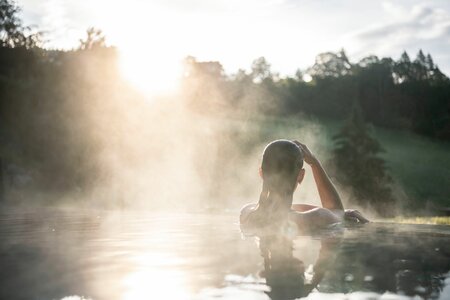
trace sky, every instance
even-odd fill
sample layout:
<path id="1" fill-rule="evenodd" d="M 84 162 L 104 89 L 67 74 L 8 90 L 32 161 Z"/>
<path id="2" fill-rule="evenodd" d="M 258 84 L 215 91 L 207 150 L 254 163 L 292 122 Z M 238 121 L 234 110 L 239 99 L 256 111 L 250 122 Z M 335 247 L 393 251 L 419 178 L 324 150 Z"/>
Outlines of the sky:
<path id="1" fill-rule="evenodd" d="M 297 69 L 305 69 L 314 64 L 315 55 L 323 52 L 345 50 L 351 61 L 355 62 L 367 55 L 387 56 L 397 59 L 405 49 L 414 59 L 419 49 L 431 54 L 435 62 L 445 74 L 450 75 L 450 0 L 421 1 L 411 0 L 384 1 L 362 0 L 149 0 L 19 0 L 25 25 L 35 24 L 38 29 L 46 32 L 47 47 L 69 49 L 77 46 L 89 26 L 103 30 L 109 44 L 117 46 L 121 54 L 121 64 L 125 74 L 133 82 L 144 87 L 149 79 L 158 80 L 162 88 L 169 88 L 171 80 L 180 75 L 182 58 L 191 55 L 202 61 L 220 61 L 229 75 L 241 68 L 248 70 L 253 60 L 261 56 L 266 57 L 275 72 L 285 75 L 293 75 Z"/>

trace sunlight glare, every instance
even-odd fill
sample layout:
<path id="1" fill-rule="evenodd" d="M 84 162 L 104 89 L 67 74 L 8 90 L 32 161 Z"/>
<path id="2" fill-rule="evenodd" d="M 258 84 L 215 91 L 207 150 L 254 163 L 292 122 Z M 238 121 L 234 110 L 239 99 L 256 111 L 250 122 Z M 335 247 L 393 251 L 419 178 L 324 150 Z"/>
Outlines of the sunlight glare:
<path id="1" fill-rule="evenodd" d="M 312 77 L 312 76 L 308 74 L 304 74 L 303 77 L 302 77 L 305 82 L 311 82 L 313 78 Z"/>
<path id="2" fill-rule="evenodd" d="M 181 71 L 181 63 L 180 59 L 175 58 L 163 53 L 156 53 L 154 51 L 143 49 L 128 49 L 125 47 L 120 49 L 120 53 L 119 62 L 121 71 L 126 80 L 127 80 L 135 87 L 146 94 L 151 96 L 170 93 L 176 90 Z"/>
<path id="3" fill-rule="evenodd" d="M 154 299 L 185 299 L 189 298 L 189 294 L 185 289 L 183 279 L 185 278 L 183 273 L 175 270 L 151 269 L 147 269 L 145 270 L 140 270 L 133 273 L 126 277 L 123 282 L 125 286 L 126 291 L 122 299 L 127 300 Z"/>
<path id="4" fill-rule="evenodd" d="M 159 253 L 147 253 L 147 254 L 136 256 L 133 260 L 137 265 L 136 271 L 127 275 L 123 280 L 125 291 L 123 300 L 154 299 L 187 299 L 188 293 L 185 288 L 185 274 L 174 267 L 181 262 L 179 258 L 170 255 Z"/>

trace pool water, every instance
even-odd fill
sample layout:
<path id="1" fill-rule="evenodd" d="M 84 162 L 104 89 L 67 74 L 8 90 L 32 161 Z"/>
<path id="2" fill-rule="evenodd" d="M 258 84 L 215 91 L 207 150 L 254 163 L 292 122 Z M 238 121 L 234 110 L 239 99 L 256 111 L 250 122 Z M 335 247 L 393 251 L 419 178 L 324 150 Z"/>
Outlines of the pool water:
<path id="1" fill-rule="evenodd" d="M 4 211 L 0 214 L 0 299 L 124 299 L 296 299 L 304 297 L 314 299 L 450 299 L 450 226 L 408 225 L 373 223 L 358 227 L 346 228 L 338 227 L 311 234 L 296 235 L 288 234 L 255 237 L 242 235 L 236 214 L 191 214 L 95 212 L 39 210 L 34 212 Z"/>

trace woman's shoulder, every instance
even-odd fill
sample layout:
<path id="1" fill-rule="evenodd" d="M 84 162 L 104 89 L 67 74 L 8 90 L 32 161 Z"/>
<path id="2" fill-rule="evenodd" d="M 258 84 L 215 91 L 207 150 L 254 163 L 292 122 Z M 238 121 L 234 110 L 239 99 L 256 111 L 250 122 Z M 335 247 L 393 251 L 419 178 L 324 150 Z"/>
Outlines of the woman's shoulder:
<path id="1" fill-rule="evenodd" d="M 241 208 L 240 215 L 240 223 L 242 224 L 247 222 L 251 213 L 255 211 L 257 204 L 255 203 L 250 203 L 245 205 Z"/>

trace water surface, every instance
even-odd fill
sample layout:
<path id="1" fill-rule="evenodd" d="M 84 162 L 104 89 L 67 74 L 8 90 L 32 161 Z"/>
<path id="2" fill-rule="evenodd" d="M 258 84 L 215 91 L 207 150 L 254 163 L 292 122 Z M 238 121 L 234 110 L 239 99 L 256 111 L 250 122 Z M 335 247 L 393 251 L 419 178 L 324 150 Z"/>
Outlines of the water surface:
<path id="1" fill-rule="evenodd" d="M 294 236 L 281 235 L 243 238 L 235 214 L 198 214 L 74 212 L 70 211 L 41 210 L 27 213 L 11 211 L 0 213 L 0 299 L 227 299 L 294 299 L 304 297 L 317 299 L 392 299 L 414 297 L 421 299 L 450 299 L 450 226 L 407 225 L 375 223 L 353 228 L 335 228 L 310 235 Z"/>

